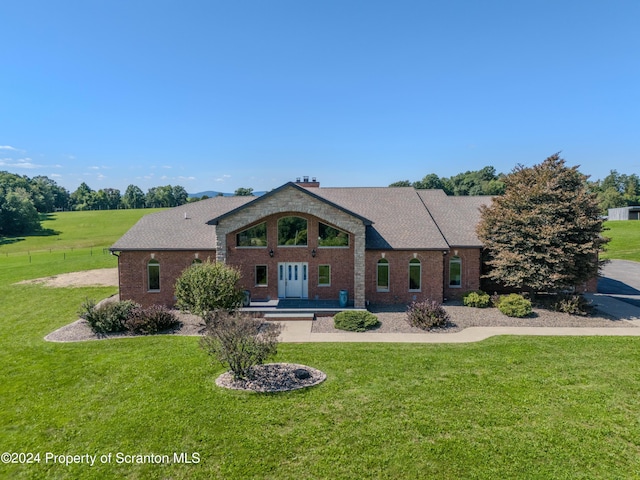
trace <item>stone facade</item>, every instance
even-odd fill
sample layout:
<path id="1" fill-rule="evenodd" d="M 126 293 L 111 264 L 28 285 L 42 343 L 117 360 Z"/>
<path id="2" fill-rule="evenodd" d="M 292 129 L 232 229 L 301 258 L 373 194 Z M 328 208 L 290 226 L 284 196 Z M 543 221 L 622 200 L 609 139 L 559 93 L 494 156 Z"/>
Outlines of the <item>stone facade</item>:
<path id="1" fill-rule="evenodd" d="M 267 252 L 273 248 L 274 258 L 268 260 L 269 271 L 276 270 L 272 267 L 284 259 L 282 252 L 287 251 L 287 262 L 310 261 L 309 272 L 317 272 L 317 266 L 321 260 L 329 255 L 345 256 L 337 249 L 325 249 L 317 246 L 317 221 L 324 221 L 350 234 L 350 243 L 349 254 L 352 258 L 347 259 L 344 267 L 340 262 L 333 262 L 340 282 L 328 289 L 317 287 L 323 291 L 322 298 L 340 285 L 346 285 L 356 307 L 365 307 L 365 226 L 362 220 L 330 204 L 292 187 L 288 187 L 254 205 L 249 205 L 218 220 L 216 226 L 218 260 L 235 264 L 238 259 L 238 249 L 234 253 L 235 234 L 253 224 L 261 222 L 268 217 L 269 244 Z M 278 218 L 289 215 L 300 216 L 309 220 L 309 241 L 307 247 L 277 247 L 277 233 L 275 225 Z M 345 279 L 345 267 L 353 268 L 350 273 L 353 278 L 351 289 Z M 318 255 L 315 259 L 309 254 L 314 248 Z M 267 293 L 270 297 L 273 292 L 273 287 L 269 287 Z M 246 249 L 242 249 L 242 253 L 255 256 Z M 249 286 L 250 290 L 255 291 L 260 289 Z M 244 271 L 245 275 L 253 273 Z M 245 260 L 243 264 L 251 264 Z"/>

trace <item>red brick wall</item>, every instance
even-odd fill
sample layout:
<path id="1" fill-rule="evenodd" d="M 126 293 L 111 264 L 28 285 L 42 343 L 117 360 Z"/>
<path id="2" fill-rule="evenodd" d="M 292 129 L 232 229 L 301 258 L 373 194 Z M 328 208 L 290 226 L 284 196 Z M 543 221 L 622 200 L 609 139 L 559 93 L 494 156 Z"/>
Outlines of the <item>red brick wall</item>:
<path id="1" fill-rule="evenodd" d="M 443 259 L 445 276 L 444 291 L 445 299 L 460 298 L 467 292 L 480 289 L 481 263 L 481 252 L 479 248 L 452 248 L 449 252 Z M 449 262 L 453 256 L 458 256 L 461 260 L 461 270 L 462 274 L 460 287 L 449 287 Z"/>
<path id="2" fill-rule="evenodd" d="M 430 299 L 442 302 L 443 253 L 438 251 L 366 251 L 366 297 L 369 302 L 375 304 L 408 304 L 415 300 L 418 301 Z M 385 259 L 389 260 L 389 292 L 377 292 L 377 265 L 383 254 Z M 409 291 L 409 261 L 414 258 L 414 253 L 421 263 L 421 292 Z"/>
<path id="3" fill-rule="evenodd" d="M 242 276 L 241 284 L 243 289 L 251 290 L 252 299 L 278 298 L 278 262 L 308 262 L 308 298 L 331 299 L 338 299 L 340 290 L 347 289 L 352 297 L 354 289 L 354 256 L 353 239 L 351 235 L 349 248 L 318 247 L 318 225 L 320 220 L 313 216 L 296 213 L 295 216 L 307 218 L 307 246 L 277 246 L 277 220 L 290 214 L 278 214 L 267 217 L 260 222 L 266 221 L 268 247 L 236 247 L 236 232 L 227 235 L 227 264 L 236 266 L 240 269 Z M 318 265 L 331 265 L 331 286 L 318 286 Z M 268 286 L 255 286 L 255 265 L 267 265 Z M 271 249 L 275 252 L 273 258 L 268 254 Z M 313 249 L 317 250 L 315 258 L 311 255 Z M 322 222 L 328 224 L 327 220 Z"/>
<path id="4" fill-rule="evenodd" d="M 120 252 L 118 264 L 119 270 L 120 298 L 124 300 L 132 300 L 144 306 L 149 306 L 153 304 L 161 304 L 172 307 L 175 303 L 174 287 L 175 282 L 185 268 L 191 265 L 197 254 L 199 259 L 204 261 L 208 258 L 215 262 L 215 250 L 201 251 L 124 251 Z M 148 287 L 147 265 L 153 255 L 160 265 L 160 292 L 149 292 Z"/>

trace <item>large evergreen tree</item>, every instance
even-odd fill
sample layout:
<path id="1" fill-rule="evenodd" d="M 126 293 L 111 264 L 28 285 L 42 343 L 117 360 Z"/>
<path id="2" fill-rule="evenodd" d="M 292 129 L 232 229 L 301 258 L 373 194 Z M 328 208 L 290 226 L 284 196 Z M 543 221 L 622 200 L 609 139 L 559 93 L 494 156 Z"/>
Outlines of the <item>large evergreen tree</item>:
<path id="1" fill-rule="evenodd" d="M 556 153 L 540 164 L 529 168 L 518 166 L 504 180 L 506 187 L 504 195 L 496 198 L 491 206 L 482 208 L 481 221 L 478 226 L 478 234 L 489 255 L 488 265 L 491 269 L 487 276 L 491 280 L 507 286 L 519 288 L 528 287 L 537 292 L 556 292 L 577 286 L 596 276 L 599 271 L 598 254 L 606 240 L 601 235 L 603 227 L 596 195 L 589 192 L 586 181 L 587 177 L 579 172 L 577 167 L 567 167 L 564 160 Z"/>

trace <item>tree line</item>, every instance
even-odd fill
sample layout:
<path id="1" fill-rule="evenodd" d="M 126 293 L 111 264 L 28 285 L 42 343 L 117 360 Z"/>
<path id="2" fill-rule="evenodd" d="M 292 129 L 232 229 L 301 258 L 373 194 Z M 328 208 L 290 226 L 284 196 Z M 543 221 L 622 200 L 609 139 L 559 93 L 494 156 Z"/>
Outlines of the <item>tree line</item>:
<path id="1" fill-rule="evenodd" d="M 417 189 L 442 189 L 449 195 L 484 195 L 497 196 L 505 194 L 505 179 L 507 175 L 500 173 L 496 173 L 496 169 L 490 165 L 479 170 L 466 172 L 450 177 L 440 177 L 432 172 L 421 179 L 413 182 L 406 180 L 394 182 L 388 186 L 393 187 L 407 187 L 411 186 Z M 601 215 L 606 215 L 609 208 L 614 208 L 635 205 L 640 205 L 640 177 L 636 174 L 620 174 L 615 170 L 611 170 L 609 175 L 602 180 L 589 181 L 586 176 L 584 181 L 588 191 L 596 195 Z"/>
<path id="2" fill-rule="evenodd" d="M 93 190 L 84 182 L 72 193 L 46 176 L 36 176 L 31 178 L 0 170 L 0 236 L 19 235 L 41 231 L 41 214 L 67 210 L 105 210 L 127 208 L 151 208 L 172 207 L 184 204 L 190 201 L 188 194 L 182 186 L 161 186 L 150 188 L 145 194 L 138 186 L 129 185 L 123 195 L 118 189 L 110 188 Z"/>

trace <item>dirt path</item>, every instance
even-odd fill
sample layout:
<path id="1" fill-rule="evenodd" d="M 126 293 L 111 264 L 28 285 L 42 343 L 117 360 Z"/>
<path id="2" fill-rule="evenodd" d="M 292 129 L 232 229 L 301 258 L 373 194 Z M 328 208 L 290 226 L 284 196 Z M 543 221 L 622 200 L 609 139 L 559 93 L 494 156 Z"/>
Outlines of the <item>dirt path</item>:
<path id="1" fill-rule="evenodd" d="M 18 282 L 20 284 L 40 284 L 51 287 L 74 287 L 97 286 L 118 286 L 118 268 L 109 268 L 107 269 L 99 269 L 67 273 L 54 276 L 35 279 Z"/>

